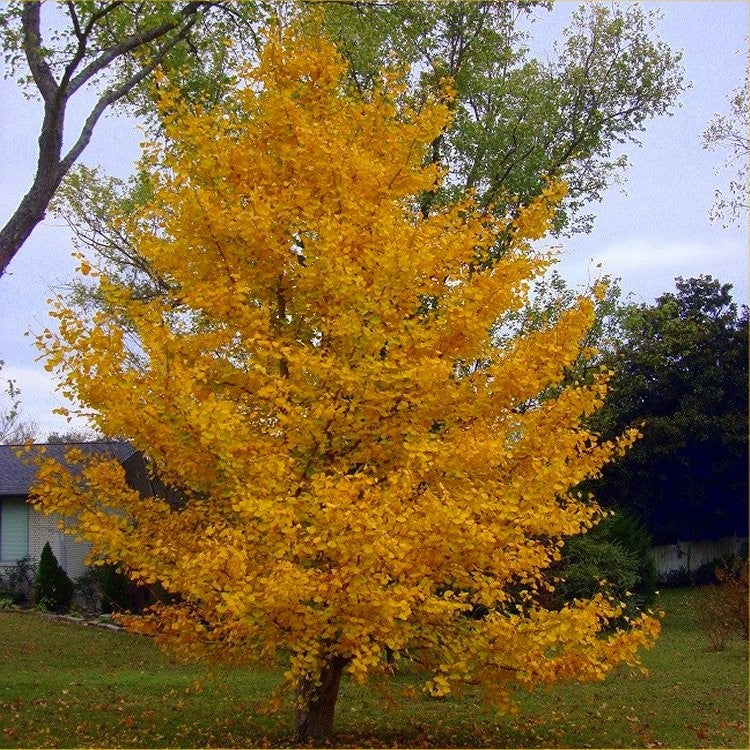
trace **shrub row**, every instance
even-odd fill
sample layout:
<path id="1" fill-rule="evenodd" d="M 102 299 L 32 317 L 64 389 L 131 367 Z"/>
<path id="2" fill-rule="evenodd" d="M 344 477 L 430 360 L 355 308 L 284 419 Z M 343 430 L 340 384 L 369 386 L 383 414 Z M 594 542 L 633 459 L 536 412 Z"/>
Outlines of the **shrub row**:
<path id="1" fill-rule="evenodd" d="M 139 612 L 154 600 L 148 591 L 135 585 L 112 565 L 104 565 L 88 568 L 85 573 L 72 582 L 47 543 L 43 548 L 38 566 L 28 557 L 20 559 L 12 566 L 0 570 L 0 606 L 35 606 L 45 610 L 60 613 L 69 612 L 74 603 L 87 615 L 125 611 Z"/>

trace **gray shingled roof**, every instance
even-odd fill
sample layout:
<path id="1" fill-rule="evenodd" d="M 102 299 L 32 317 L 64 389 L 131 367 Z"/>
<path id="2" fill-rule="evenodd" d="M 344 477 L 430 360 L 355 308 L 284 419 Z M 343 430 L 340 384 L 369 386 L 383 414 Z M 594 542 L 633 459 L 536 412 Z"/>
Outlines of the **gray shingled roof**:
<path id="1" fill-rule="evenodd" d="M 15 495 L 27 495 L 36 474 L 36 468 L 33 463 L 28 463 L 28 454 L 20 459 L 15 453 L 19 446 L 0 445 L 0 496 Z M 43 445 L 46 450 L 45 455 L 64 463 L 67 450 L 74 447 L 91 454 L 106 454 L 122 462 L 135 453 L 135 449 L 127 442 L 117 441 L 102 441 L 83 443 L 53 444 Z M 40 448 L 36 444 L 33 448 Z"/>

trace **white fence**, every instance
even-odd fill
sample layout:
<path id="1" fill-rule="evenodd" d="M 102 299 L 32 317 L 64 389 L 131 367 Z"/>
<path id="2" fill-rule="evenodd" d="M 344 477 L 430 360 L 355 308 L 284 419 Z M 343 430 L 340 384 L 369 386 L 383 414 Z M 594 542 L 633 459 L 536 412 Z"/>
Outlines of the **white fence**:
<path id="1" fill-rule="evenodd" d="M 702 541 L 680 542 L 676 544 L 656 546 L 651 549 L 659 578 L 682 569 L 688 572 L 694 571 L 702 565 L 708 563 L 726 555 L 739 554 L 747 542 L 747 538 L 734 536 L 727 536 L 715 541 Z"/>

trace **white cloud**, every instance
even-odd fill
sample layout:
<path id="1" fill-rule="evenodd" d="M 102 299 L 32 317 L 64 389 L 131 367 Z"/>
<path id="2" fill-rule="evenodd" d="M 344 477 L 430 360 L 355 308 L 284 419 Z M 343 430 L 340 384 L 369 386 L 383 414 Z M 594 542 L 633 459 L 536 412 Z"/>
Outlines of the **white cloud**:
<path id="1" fill-rule="evenodd" d="M 706 242 L 694 241 L 681 241 L 659 242 L 649 239 L 636 237 L 609 246 L 600 255 L 604 263 L 625 272 L 642 272 L 645 268 L 651 272 L 670 271 L 676 268 L 683 268 L 701 267 L 718 263 L 722 265 L 730 260 L 739 258 L 739 247 L 734 243 L 726 243 L 720 247 L 709 246 Z"/>
<path id="2" fill-rule="evenodd" d="M 634 295 L 637 301 L 651 302 L 659 295 L 674 288 L 674 280 L 677 276 L 690 277 L 708 273 L 723 283 L 731 283 L 734 287 L 734 298 L 739 302 L 748 298 L 748 247 L 734 238 L 712 243 L 702 241 L 680 240 L 660 241 L 656 239 L 634 236 L 611 243 L 585 259 L 568 256 L 563 252 L 558 269 L 573 284 L 584 284 L 603 274 L 621 278 L 623 291 Z"/>

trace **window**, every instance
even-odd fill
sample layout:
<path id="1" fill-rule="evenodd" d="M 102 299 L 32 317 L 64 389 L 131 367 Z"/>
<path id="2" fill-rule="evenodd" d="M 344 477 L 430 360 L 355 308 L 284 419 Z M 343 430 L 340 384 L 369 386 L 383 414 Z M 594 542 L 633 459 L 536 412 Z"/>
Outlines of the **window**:
<path id="1" fill-rule="evenodd" d="M 5 497 L 0 499 L 0 562 L 13 562 L 28 555 L 29 540 L 28 527 L 28 506 L 24 497 Z"/>

